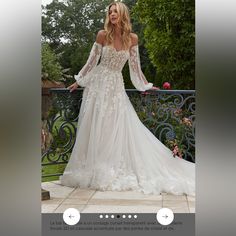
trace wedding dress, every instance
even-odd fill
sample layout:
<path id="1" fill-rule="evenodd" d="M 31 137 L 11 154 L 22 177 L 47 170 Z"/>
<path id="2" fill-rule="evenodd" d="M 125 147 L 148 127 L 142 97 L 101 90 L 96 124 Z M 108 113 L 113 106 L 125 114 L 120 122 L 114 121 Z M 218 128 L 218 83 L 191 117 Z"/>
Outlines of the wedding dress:
<path id="1" fill-rule="evenodd" d="M 147 82 L 141 70 L 138 45 L 134 46 L 129 50 L 122 50 L 118 51 L 112 46 L 103 46 L 95 41 L 86 64 L 75 78 L 78 84 L 84 88 L 82 102 L 80 110 L 75 144 L 69 161 L 63 174 L 60 178 L 61 184 L 66 186 L 95 189 L 99 190 L 124 191 L 130 190 L 141 191 L 146 194 L 159 194 L 162 192 L 166 192 L 178 195 L 184 194 L 195 195 L 195 164 L 179 158 L 174 158 L 171 151 L 154 136 L 142 123 L 139 119 L 133 107 L 125 90 L 124 83 L 121 71 L 128 59 L 131 80 L 136 89 L 140 91 L 144 91 L 152 88 L 153 84 Z"/>

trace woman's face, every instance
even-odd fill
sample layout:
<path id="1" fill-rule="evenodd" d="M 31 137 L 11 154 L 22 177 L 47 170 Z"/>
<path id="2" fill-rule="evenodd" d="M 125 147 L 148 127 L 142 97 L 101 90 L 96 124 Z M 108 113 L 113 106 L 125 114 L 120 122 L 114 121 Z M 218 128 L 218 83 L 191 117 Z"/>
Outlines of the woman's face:
<path id="1" fill-rule="evenodd" d="M 118 14 L 116 5 L 112 5 L 109 10 L 109 19 L 112 24 L 116 25 L 118 22 Z"/>

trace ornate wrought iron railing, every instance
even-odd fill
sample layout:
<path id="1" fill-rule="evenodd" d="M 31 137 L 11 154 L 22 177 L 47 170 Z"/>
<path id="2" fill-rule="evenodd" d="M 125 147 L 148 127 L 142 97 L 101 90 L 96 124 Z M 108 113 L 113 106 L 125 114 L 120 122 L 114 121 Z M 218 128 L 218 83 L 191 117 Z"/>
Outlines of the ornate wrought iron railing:
<path id="1" fill-rule="evenodd" d="M 144 92 L 140 92 L 134 89 L 127 89 L 126 91 L 139 117 L 144 124 L 157 138 L 171 149 L 178 148 L 176 158 L 180 157 L 192 162 L 195 162 L 195 90 L 151 90 Z M 47 129 L 51 137 L 49 146 L 42 152 L 42 161 L 43 173 L 42 177 L 57 176 L 61 175 L 65 166 L 69 159 L 75 141 L 77 126 L 78 115 L 82 99 L 82 95 L 83 89 L 78 89 L 75 93 L 70 93 L 68 89 L 51 89 L 50 92 L 51 93 L 52 105 L 49 111 L 48 119 L 45 121 Z M 44 173 L 44 167 L 53 165 L 61 165 L 59 173 Z"/>

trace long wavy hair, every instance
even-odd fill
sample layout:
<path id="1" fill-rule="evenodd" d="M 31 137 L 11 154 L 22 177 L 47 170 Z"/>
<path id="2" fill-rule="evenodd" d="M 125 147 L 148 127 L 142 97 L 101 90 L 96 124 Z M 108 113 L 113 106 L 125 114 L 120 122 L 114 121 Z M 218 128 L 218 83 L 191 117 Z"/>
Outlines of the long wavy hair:
<path id="1" fill-rule="evenodd" d="M 132 26 L 130 20 L 130 16 L 128 7 L 123 3 L 121 2 L 112 2 L 108 7 L 107 14 L 106 12 L 106 17 L 105 21 L 104 28 L 106 32 L 106 41 L 108 45 L 112 45 L 113 44 L 114 36 L 115 31 L 114 26 L 110 21 L 109 17 L 109 13 L 111 6 L 116 5 L 118 16 L 118 27 L 122 28 L 121 29 L 121 34 L 122 46 L 124 49 L 128 49 L 130 47 L 131 41 L 130 34 L 132 30 Z"/>

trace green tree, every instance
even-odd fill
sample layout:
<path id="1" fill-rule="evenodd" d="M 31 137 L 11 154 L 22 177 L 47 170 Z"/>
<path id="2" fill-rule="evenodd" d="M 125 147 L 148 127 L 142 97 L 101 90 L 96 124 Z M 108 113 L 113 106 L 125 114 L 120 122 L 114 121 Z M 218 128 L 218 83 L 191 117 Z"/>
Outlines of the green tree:
<path id="1" fill-rule="evenodd" d="M 156 73 L 156 69 L 155 68 L 152 64 L 149 58 L 147 51 L 144 44 L 145 40 L 144 39 L 144 26 L 139 20 L 136 13 L 135 14 L 134 8 L 137 2 L 136 0 L 123 0 L 123 2 L 127 5 L 130 10 L 130 14 L 132 26 L 132 31 L 138 35 L 139 39 L 139 48 L 140 58 L 142 70 L 145 76 L 149 82 L 153 82 L 155 86 L 156 85 L 159 85 Z M 134 88 L 130 79 L 129 70 L 128 65 L 126 64 L 123 71 L 125 86 L 127 88 Z"/>
<path id="2" fill-rule="evenodd" d="M 62 68 L 59 63 L 56 55 L 47 43 L 43 43 L 41 52 L 42 62 L 42 78 L 45 79 L 56 81 L 61 81 L 62 79 Z"/>
<path id="3" fill-rule="evenodd" d="M 78 73 L 85 63 L 87 59 L 98 30 L 102 29 L 104 25 L 105 14 L 106 8 L 111 1 L 109 0 L 68 0 L 60 3 L 58 0 L 54 0 L 53 2 L 42 9 L 43 14 L 42 17 L 42 42 L 48 42 L 51 47 L 58 56 L 61 64 L 63 68 L 70 68 L 69 74 L 74 75 Z M 144 45 L 144 24 L 142 24 L 134 13 L 133 8 L 136 4 L 137 0 L 124 0 L 123 2 L 128 6 L 131 12 L 131 20 L 133 28 L 133 32 L 137 33 L 139 37 L 139 47 L 142 69 L 148 80 L 156 85 L 159 85 L 156 69 L 150 61 L 147 50 Z M 126 88 L 134 88 L 130 80 L 127 62 L 123 71 Z M 67 85 L 75 81 L 72 79 L 67 79 L 66 84 Z"/>
<path id="4" fill-rule="evenodd" d="M 134 8 L 135 15 L 144 26 L 144 33 L 145 45 L 152 63 L 157 69 L 157 75 L 159 83 L 166 81 L 170 82 L 172 84 L 172 88 L 179 89 L 194 89 L 195 59 L 195 2 L 192 0 L 150 0 L 146 1 L 142 0 L 138 0 Z"/>
<path id="5" fill-rule="evenodd" d="M 78 73 L 86 61 L 93 43 L 95 40 L 97 31 L 103 28 L 105 12 L 105 7 L 111 2 L 108 0 L 69 0 L 62 2 L 57 1 L 59 0 L 55 0 L 42 9 L 43 14 L 42 17 L 42 42 L 48 42 L 55 52 L 59 57 L 60 63 L 63 68 L 70 68 L 70 74 L 73 75 Z M 70 84 L 73 80 L 68 79 L 66 84 Z"/>

